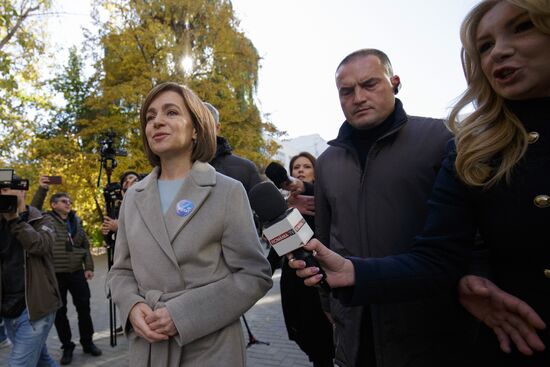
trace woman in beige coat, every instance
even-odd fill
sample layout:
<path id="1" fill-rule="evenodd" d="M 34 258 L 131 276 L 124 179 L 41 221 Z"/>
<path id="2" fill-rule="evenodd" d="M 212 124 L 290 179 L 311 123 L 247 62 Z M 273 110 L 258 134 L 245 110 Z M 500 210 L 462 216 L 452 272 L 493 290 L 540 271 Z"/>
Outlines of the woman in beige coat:
<path id="1" fill-rule="evenodd" d="M 124 327 L 129 340 L 129 361 L 131 366 L 242 366 L 246 364 L 245 344 L 239 317 L 264 295 L 271 286 L 270 269 L 259 244 L 245 190 L 239 182 L 217 173 L 208 163 L 215 153 L 215 125 L 212 117 L 199 98 L 189 88 L 173 83 L 163 83 L 152 90 L 147 96 L 140 113 L 142 139 L 150 162 L 155 168 L 146 178 L 132 186 L 126 194 L 121 210 L 113 265 L 109 274 L 109 283 L 114 301 L 120 309 Z"/>

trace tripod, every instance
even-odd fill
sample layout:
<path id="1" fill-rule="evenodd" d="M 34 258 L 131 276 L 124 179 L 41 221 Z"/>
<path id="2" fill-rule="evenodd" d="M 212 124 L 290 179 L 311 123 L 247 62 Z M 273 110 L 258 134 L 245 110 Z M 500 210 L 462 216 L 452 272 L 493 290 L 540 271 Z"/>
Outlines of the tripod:
<path id="1" fill-rule="evenodd" d="M 257 339 L 255 337 L 252 333 L 244 314 L 242 316 L 242 320 L 243 320 L 248 333 L 249 341 L 246 347 L 247 348 L 255 344 L 271 345 L 270 344 L 269 342 L 264 342 Z"/>
<path id="2" fill-rule="evenodd" d="M 109 314 L 110 336 L 110 343 L 111 347 L 115 347 L 117 345 L 116 322 L 116 307 L 112 300 L 110 290 L 107 290 L 107 297 L 109 300 Z M 102 168 L 104 168 L 107 175 L 107 187 L 109 187 L 111 183 L 111 176 L 113 171 L 117 164 L 113 156 L 103 156 L 102 154 L 98 179 L 98 188 L 100 185 Z M 106 245 L 108 270 L 110 270 L 113 264 L 115 240 L 110 232 L 104 238 Z M 105 194 L 106 207 L 107 215 L 111 218 L 116 218 L 116 207 L 115 203 L 109 195 Z"/>

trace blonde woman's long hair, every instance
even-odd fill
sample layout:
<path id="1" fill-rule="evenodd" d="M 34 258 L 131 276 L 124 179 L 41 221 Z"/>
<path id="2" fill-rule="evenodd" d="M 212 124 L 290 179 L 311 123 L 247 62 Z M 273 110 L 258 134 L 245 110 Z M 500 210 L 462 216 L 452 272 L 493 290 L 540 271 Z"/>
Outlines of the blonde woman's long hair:
<path id="1" fill-rule="evenodd" d="M 461 28 L 461 39 L 463 47 L 461 56 L 463 68 L 468 86 L 466 90 L 451 111 L 448 120 L 449 127 L 455 135 L 457 154 L 455 165 L 459 178 L 467 184 L 473 186 L 488 188 L 504 179 L 509 184 L 514 166 L 519 162 L 526 152 L 528 137 L 527 133 L 521 122 L 506 106 L 503 98 L 495 93 L 482 71 L 479 53 L 476 46 L 476 35 L 478 26 L 483 16 L 492 8 L 501 1 L 507 1 L 512 4 L 527 11 L 536 28 L 545 34 L 550 34 L 550 11 L 549 0 L 485 0 L 473 8 L 463 21 Z M 471 102 L 476 110 L 459 122 L 459 114 Z"/>

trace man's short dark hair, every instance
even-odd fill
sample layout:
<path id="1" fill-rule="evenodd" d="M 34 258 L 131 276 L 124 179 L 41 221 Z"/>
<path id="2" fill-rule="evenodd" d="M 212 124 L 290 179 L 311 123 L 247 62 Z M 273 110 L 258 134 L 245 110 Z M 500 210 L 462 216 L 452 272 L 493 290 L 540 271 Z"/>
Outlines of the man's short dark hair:
<path id="1" fill-rule="evenodd" d="M 55 203 L 60 199 L 62 198 L 66 198 L 70 199 L 70 197 L 67 193 L 63 192 L 60 192 L 53 194 L 50 199 L 50 204 Z"/>
<path id="2" fill-rule="evenodd" d="M 384 66 L 389 76 L 393 76 L 393 68 L 388 56 L 382 51 L 377 49 L 369 48 L 364 48 L 366 49 L 361 49 L 353 52 L 348 55 L 341 61 L 336 70 L 337 71 L 344 65 L 358 58 L 363 57 L 370 56 L 374 56 L 378 58 Z"/>
<path id="3" fill-rule="evenodd" d="M 384 67 L 387 74 L 390 77 L 394 76 L 393 68 L 390 60 L 388 56 L 382 51 L 377 49 L 371 48 L 365 48 L 353 52 L 348 55 L 341 61 L 336 70 L 336 73 L 343 66 L 358 58 L 370 56 L 374 56 L 378 58 Z M 400 84 L 394 88 L 394 93 L 397 94 L 401 86 Z"/>

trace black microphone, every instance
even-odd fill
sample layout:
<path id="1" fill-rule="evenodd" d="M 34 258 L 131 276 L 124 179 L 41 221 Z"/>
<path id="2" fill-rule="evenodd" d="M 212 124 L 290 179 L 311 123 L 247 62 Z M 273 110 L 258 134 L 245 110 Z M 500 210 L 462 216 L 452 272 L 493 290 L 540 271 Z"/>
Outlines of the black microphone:
<path id="1" fill-rule="evenodd" d="M 287 171 L 283 166 L 276 162 L 272 162 L 266 167 L 265 172 L 266 176 L 274 183 L 277 188 L 283 188 L 283 183 L 290 183 L 292 180 L 288 175 Z"/>
<path id="2" fill-rule="evenodd" d="M 330 291 L 330 287 L 326 281 L 326 273 L 319 265 L 312 252 L 302 248 L 313 236 L 313 232 L 305 220 L 296 208 L 288 208 L 285 200 L 277 188 L 270 182 L 262 182 L 255 185 L 249 192 L 250 205 L 258 216 L 263 226 L 263 234 L 279 256 L 283 256 L 291 252 L 296 259 L 305 261 L 307 267 L 317 266 L 323 276 L 319 284 L 325 291 Z"/>

